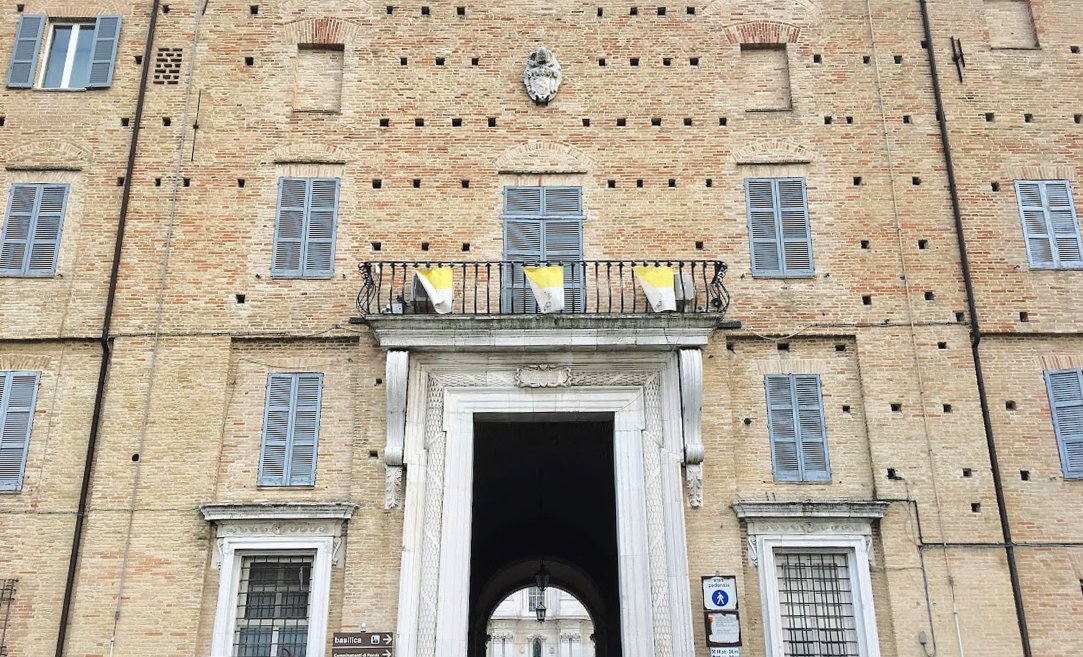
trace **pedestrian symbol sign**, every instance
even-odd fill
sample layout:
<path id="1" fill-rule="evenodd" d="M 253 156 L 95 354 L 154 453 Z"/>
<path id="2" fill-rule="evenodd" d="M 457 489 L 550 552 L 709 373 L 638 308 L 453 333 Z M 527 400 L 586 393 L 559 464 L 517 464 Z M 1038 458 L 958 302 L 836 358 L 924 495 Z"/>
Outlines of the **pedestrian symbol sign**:
<path id="1" fill-rule="evenodd" d="M 711 611 L 729 611 L 737 609 L 737 601 L 736 580 L 735 576 L 707 576 L 702 578 L 703 598 L 704 609 Z"/>
<path id="2" fill-rule="evenodd" d="M 722 609 L 727 607 L 730 597 L 724 589 L 715 589 L 711 595 L 712 602 L 717 608 Z"/>

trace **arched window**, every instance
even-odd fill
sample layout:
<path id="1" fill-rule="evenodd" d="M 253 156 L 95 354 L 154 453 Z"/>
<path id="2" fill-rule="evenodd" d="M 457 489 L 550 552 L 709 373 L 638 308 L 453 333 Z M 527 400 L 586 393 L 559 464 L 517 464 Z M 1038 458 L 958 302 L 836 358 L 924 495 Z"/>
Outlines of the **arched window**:
<path id="1" fill-rule="evenodd" d="M 542 657 L 542 642 L 540 638 L 535 638 L 533 641 L 533 649 L 532 653 L 533 657 Z"/>

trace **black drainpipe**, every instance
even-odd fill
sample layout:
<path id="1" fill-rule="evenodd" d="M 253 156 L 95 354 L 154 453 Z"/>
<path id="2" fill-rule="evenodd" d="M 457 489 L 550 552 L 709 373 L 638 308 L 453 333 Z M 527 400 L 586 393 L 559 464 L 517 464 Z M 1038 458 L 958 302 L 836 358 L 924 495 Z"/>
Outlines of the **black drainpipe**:
<path id="1" fill-rule="evenodd" d="M 132 185 L 135 162 L 152 57 L 152 51 L 160 0 L 153 0 L 143 57 L 143 63 L 120 207 L 100 342 L 102 353 L 90 430 L 84 462 L 84 467 L 62 605 L 55 656 L 63 657 L 73 598 L 96 449 L 99 435 L 106 383 L 112 355 L 111 324 Z"/>
<path id="2" fill-rule="evenodd" d="M 999 462 L 991 422 L 988 400 L 980 354 L 981 332 L 963 226 L 961 208 L 956 181 L 946 116 L 935 57 L 927 0 L 919 0 L 942 146 L 945 162 L 954 220 L 970 319 L 971 346 L 982 417 L 1003 538 L 1021 641 L 1024 657 L 1032 657 L 1032 652 L 1015 551 L 1015 545 L 1012 538 Z"/>

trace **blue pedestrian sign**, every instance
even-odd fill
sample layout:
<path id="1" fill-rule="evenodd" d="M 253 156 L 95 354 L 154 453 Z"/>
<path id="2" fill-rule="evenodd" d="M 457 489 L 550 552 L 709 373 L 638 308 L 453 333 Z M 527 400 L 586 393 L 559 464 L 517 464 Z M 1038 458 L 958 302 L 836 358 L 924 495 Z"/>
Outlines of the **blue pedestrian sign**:
<path id="1" fill-rule="evenodd" d="M 726 591 L 722 589 L 716 589 L 712 594 L 712 601 L 715 606 L 719 608 L 725 608 L 728 604 L 730 597 Z"/>
<path id="2" fill-rule="evenodd" d="M 702 576 L 703 604 L 706 611 L 729 611 L 737 609 L 737 599 L 736 580 L 735 576 Z"/>

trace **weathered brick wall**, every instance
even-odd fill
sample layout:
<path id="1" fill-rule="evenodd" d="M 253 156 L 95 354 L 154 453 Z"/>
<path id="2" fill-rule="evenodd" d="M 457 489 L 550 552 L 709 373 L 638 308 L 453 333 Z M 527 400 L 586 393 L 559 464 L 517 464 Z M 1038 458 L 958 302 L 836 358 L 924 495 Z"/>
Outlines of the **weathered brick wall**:
<path id="1" fill-rule="evenodd" d="M 68 655 L 106 655 L 124 581 L 114 655 L 190 655 L 208 652 L 219 574 L 211 566 L 212 533 L 196 510 L 207 501 L 347 501 L 360 505 L 349 525 L 344 568 L 333 570 L 331 629 L 394 628 L 403 512 L 383 510 L 384 364 L 371 333 L 349 327 L 361 259 L 498 259 L 502 256 L 501 191 L 506 184 L 579 184 L 584 189 L 587 258 L 697 257 L 725 259 L 740 331 L 718 333 L 705 352 L 705 505 L 685 512 L 692 586 L 707 572 L 738 574 L 746 654 L 763 651 L 757 573 L 748 563 L 743 532 L 729 505 L 738 499 L 895 499 L 873 543 L 873 581 L 882 655 L 915 655 L 928 608 L 942 654 L 957 654 L 953 599 L 966 651 L 1008 657 L 1020 651 L 970 348 L 962 277 L 917 2 L 713 1 L 665 8 L 603 3 L 446 3 L 383 4 L 356 2 L 247 2 L 177 2 L 160 15 L 156 45 L 181 58 L 180 83 L 149 87 L 113 328 L 117 333 Z M 1075 177 L 1077 100 L 1068 92 L 1081 84 L 1073 31 L 1083 6 L 1074 0 L 1031 2 L 1040 50 L 989 49 L 1003 0 L 929 3 L 980 316 L 986 329 L 1009 334 L 984 340 L 982 353 L 1013 531 L 1018 541 L 1079 542 L 1079 483 L 1062 479 L 1041 375 L 1043 358 L 1078 353 L 1077 272 L 1029 270 L 1011 182 L 1018 177 Z M 0 575 L 21 578 L 8 641 L 12 655 L 51 655 L 100 353 L 92 339 L 100 330 L 128 145 L 143 43 L 150 3 L 117 3 L 125 19 L 114 84 L 110 90 L 72 93 L 0 89 L 0 191 L 14 182 L 69 181 L 72 193 L 55 279 L 0 278 L 0 355 L 42 360 L 42 384 L 23 493 L 0 497 L 0 520 L 12 545 Z M 325 391 L 316 487 L 285 492 L 256 486 L 266 374 L 302 370 L 324 372 Z M 822 375 L 833 481 L 822 485 L 776 483 L 771 478 L 762 375 L 808 369 Z M 321 280 L 280 280 L 269 276 L 278 177 L 290 175 L 342 178 L 334 278 Z M 751 277 L 743 178 L 782 175 L 807 177 L 816 276 L 807 280 Z M 1021 547 L 1021 574 L 1037 655 L 1071 655 L 1083 610 L 1077 549 Z M 297 112 L 301 44 L 342 44 L 341 113 Z M 746 112 L 748 89 L 765 81 L 742 71 L 742 43 L 785 44 L 791 112 Z M 547 107 L 532 106 L 520 80 L 528 53 L 543 43 L 560 59 L 566 80 Z M 961 38 L 968 59 L 961 84 L 950 61 L 949 36 Z M 62 3 L 27 1 L 24 12 L 74 16 Z M 18 13 L 0 17 L 0 34 L 13 34 Z M 335 91 L 329 78 L 316 87 L 328 104 Z M 920 540 L 988 546 L 919 547 Z M 533 162 L 559 174 L 524 173 Z M 0 46 L 0 71 L 11 53 Z"/>

